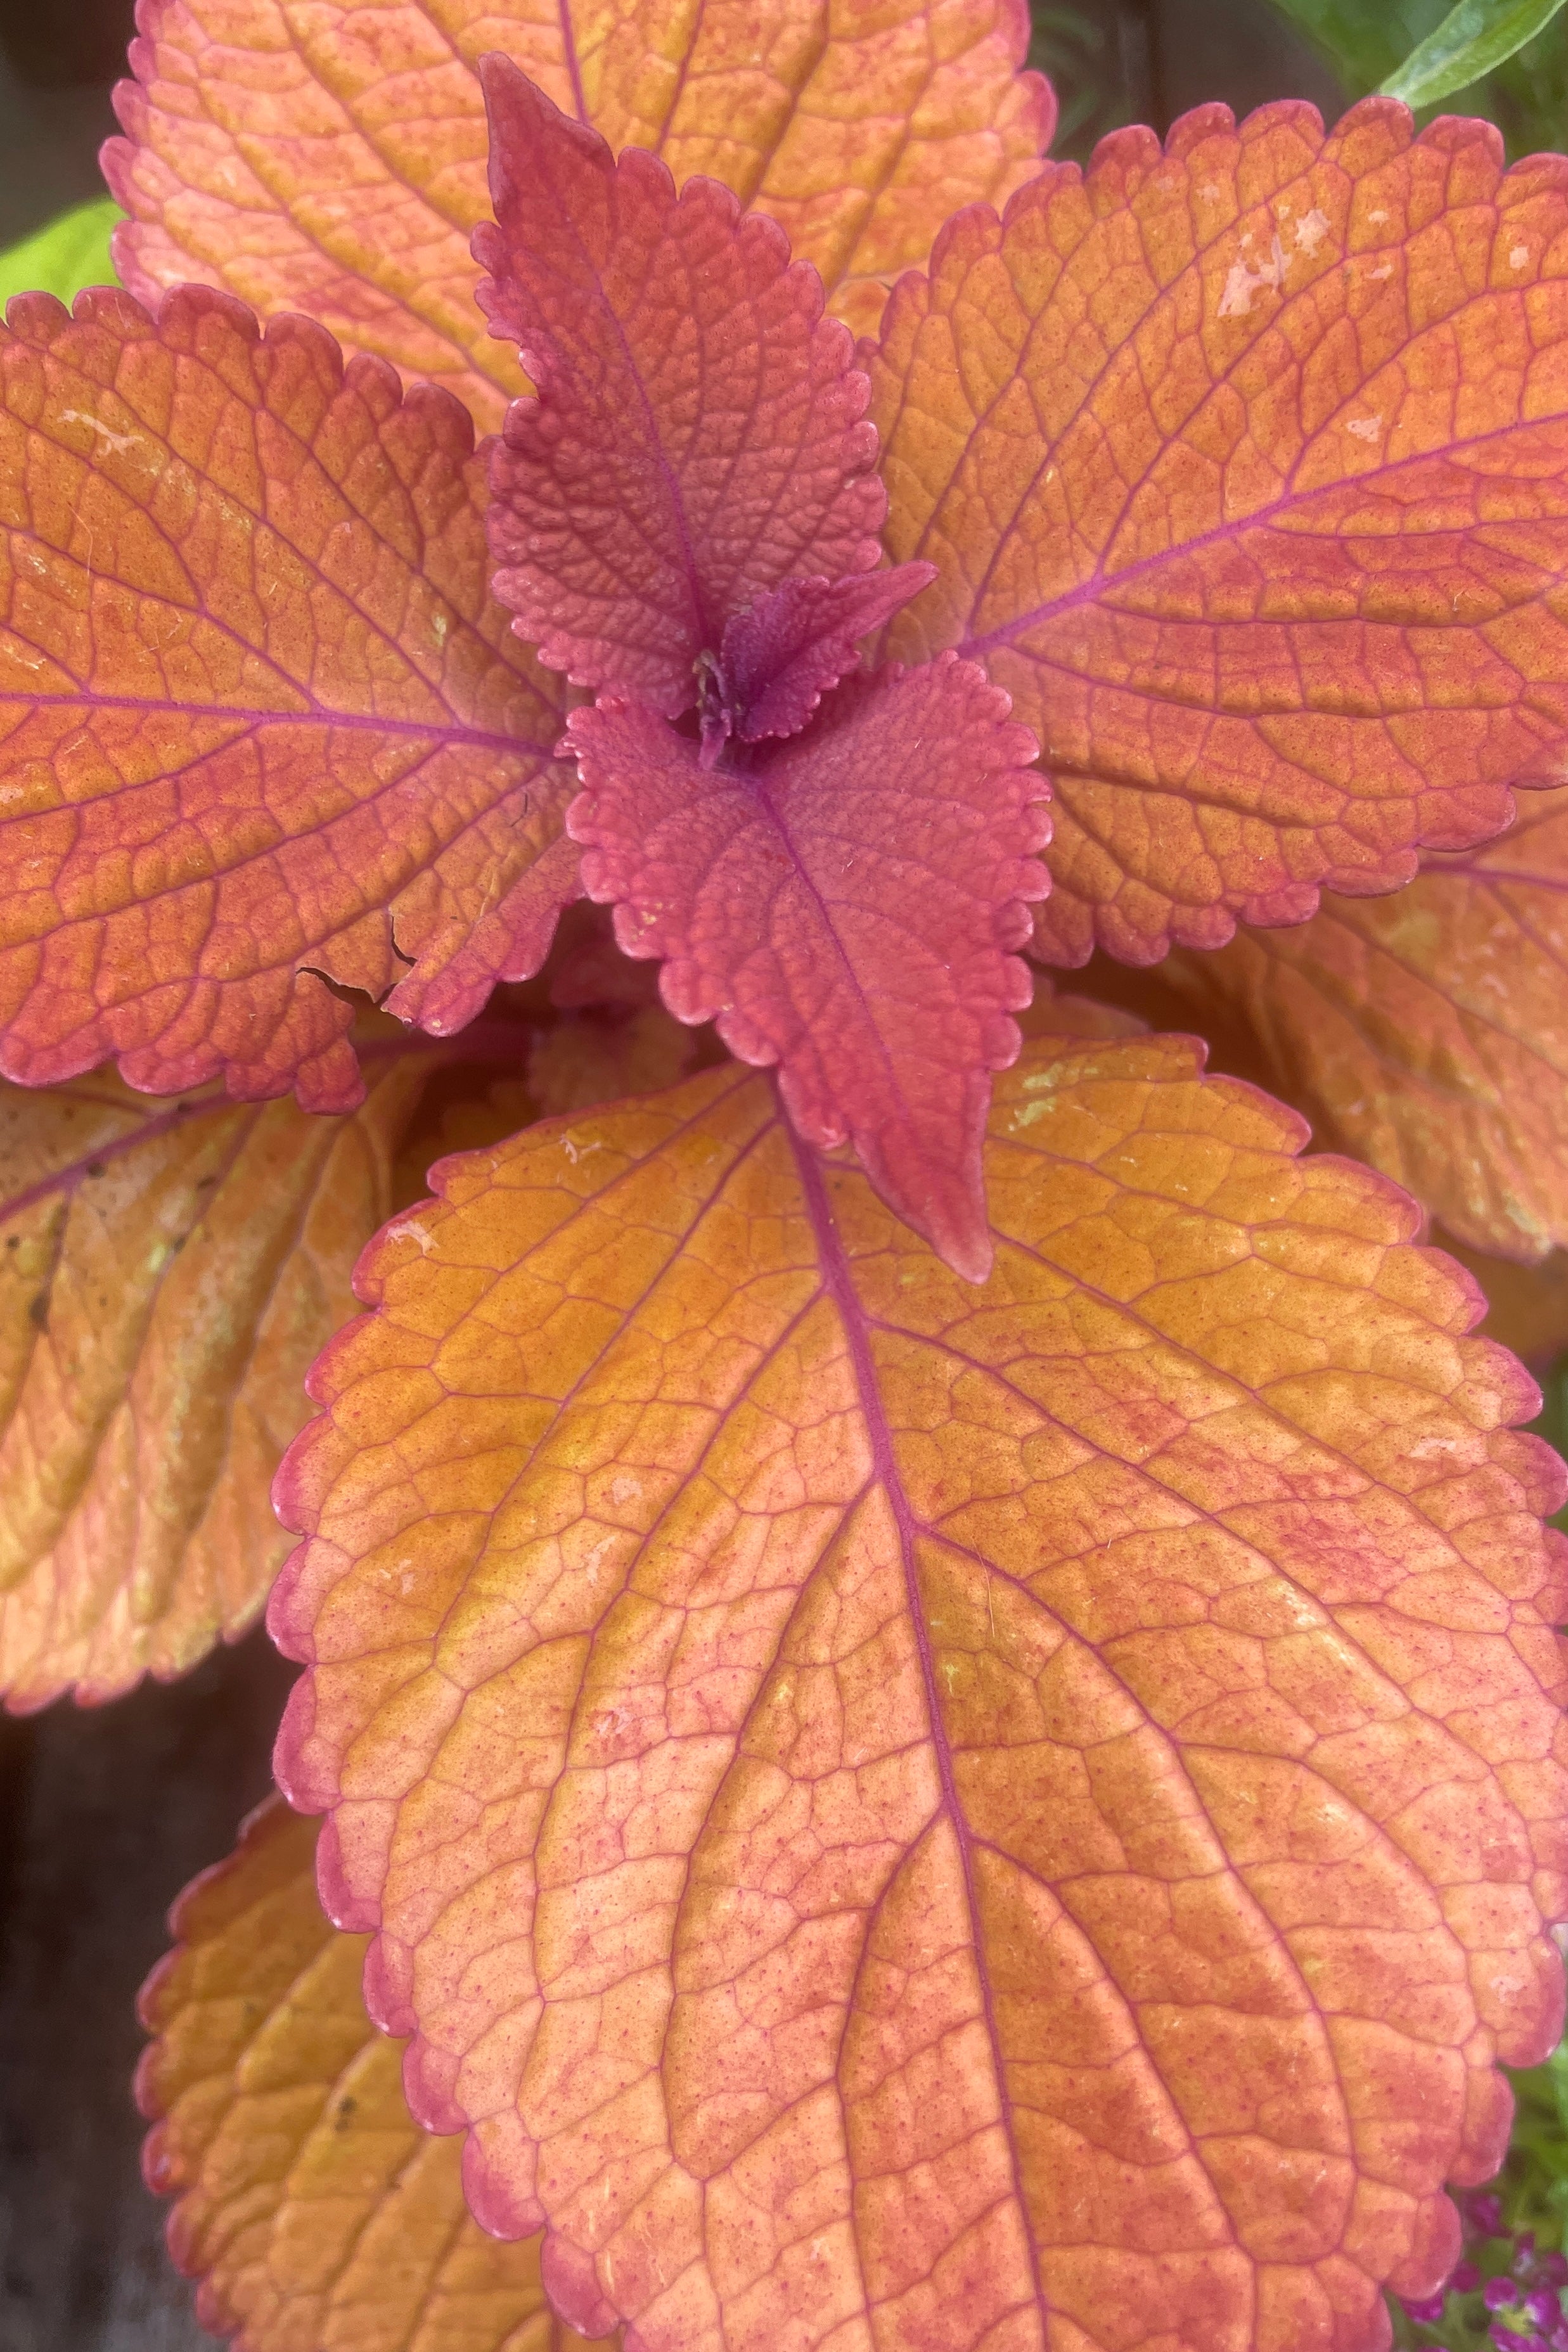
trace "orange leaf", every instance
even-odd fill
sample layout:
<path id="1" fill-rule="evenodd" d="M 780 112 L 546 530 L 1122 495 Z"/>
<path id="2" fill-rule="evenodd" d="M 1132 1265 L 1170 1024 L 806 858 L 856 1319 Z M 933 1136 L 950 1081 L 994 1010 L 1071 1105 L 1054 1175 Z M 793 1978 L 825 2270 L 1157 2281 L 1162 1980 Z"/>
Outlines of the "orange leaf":
<path id="1" fill-rule="evenodd" d="M 1096 940 L 1131 962 L 1152 962 L 1171 944 L 1218 947 L 1237 920 L 1292 923 L 1312 912 L 1321 885 L 1364 895 L 1409 879 L 1419 844 L 1456 849 L 1497 832 L 1510 814 L 1510 784 L 1560 780 L 1568 723 L 1568 160 L 1539 155 L 1504 173 L 1500 135 L 1486 122 L 1437 121 L 1414 142 L 1405 108 L 1372 98 L 1326 139 L 1310 107 L 1274 105 L 1237 128 L 1218 106 L 1186 116 L 1162 152 L 1150 131 L 1127 130 L 1102 142 L 1087 177 L 1057 166 L 1012 200 L 1005 226 L 972 210 L 939 237 L 929 279 L 906 278 L 890 303 L 871 366 L 895 562 L 930 557 L 942 576 L 891 627 L 891 649 L 910 658 L 952 646 L 982 658 L 1042 744 L 1057 810 L 1052 895 L 1036 919 L 1046 961 L 1081 964 Z"/>
<path id="2" fill-rule="evenodd" d="M 1056 103 L 1041 77 L 1019 71 L 1030 33 L 1022 0 L 896 0 L 872 10 L 832 10 L 827 0 L 713 0 L 672 13 L 667 0 L 537 10 L 523 0 L 392 0 L 375 8 L 292 0 L 145 0 L 117 106 L 127 138 L 109 142 L 103 160 L 111 189 L 134 219 L 116 234 L 115 260 L 126 283 L 145 299 L 186 278 L 221 283 L 267 314 L 300 308 L 324 320 L 344 342 L 387 356 L 410 374 L 447 382 L 490 429 L 522 383 L 512 353 L 490 341 L 475 306 L 468 233 L 489 213 L 479 58 L 498 48 L 617 148 L 635 143 L 662 155 L 677 178 L 710 173 L 784 226 L 795 252 L 818 265 L 836 310 L 858 331 L 874 328 L 892 276 L 924 258 L 939 226 L 956 207 L 979 198 L 1001 202 L 1036 170 L 1055 126 Z"/>
<path id="3" fill-rule="evenodd" d="M 237 2352 L 562 2352 L 581 2343 L 552 2318 L 539 2279 L 538 2244 L 497 2245 L 464 2212 L 458 2146 L 426 2137 L 410 2120 L 400 2083 L 400 2048 L 371 2027 L 359 1990 L 364 1939 L 338 1936 L 321 1914 L 313 1885 L 314 1830 L 272 1799 L 249 1818 L 234 1854 L 188 1886 L 170 1916 L 178 1941 L 142 1992 L 142 2022 L 158 2038 L 144 2053 L 137 2079 L 139 2104 L 154 2123 L 143 2153 L 149 2185 L 176 2200 L 167 2231 L 179 2266 L 198 2279 L 197 2315 L 212 2332 L 237 2337 Z"/>
<path id="4" fill-rule="evenodd" d="M 371 1090 L 363 1109 L 344 1119 L 310 1118 L 291 1102 L 237 1107 L 213 1091 L 152 1107 L 107 1071 L 41 1093 L 0 1085 L 0 1693 L 16 1711 L 39 1706 L 71 1685 L 84 1702 L 110 1697 L 149 1673 L 170 1678 L 253 1622 L 289 1547 L 268 1504 L 278 1459 L 309 1411 L 300 1385 L 313 1355 L 352 1308 L 351 1271 L 365 1238 L 394 1207 L 393 1158 L 442 1048 L 366 1045 Z"/>
<path id="5" fill-rule="evenodd" d="M 113 1053 L 134 1086 L 177 1092 L 222 1072 L 237 1097 L 297 1091 L 310 1108 L 347 1110 L 360 1096 L 346 1002 L 324 982 L 390 995 L 392 1010 L 438 1033 L 471 1019 L 498 977 L 524 977 L 543 961 L 559 904 L 575 895 L 576 854 L 561 835 L 572 771 L 553 761 L 559 687 L 536 669 L 487 590 L 485 465 L 459 404 L 428 387 L 401 398 L 392 370 L 363 357 L 347 364 L 321 329 L 294 318 L 266 333 L 226 296 L 195 288 L 168 299 L 156 325 L 122 292 L 83 295 L 74 320 L 46 295 L 14 301 L 0 338 L 0 443 L 12 497 L 0 620 L 0 1068 L 35 1086 L 73 1076 Z"/>
<path id="6" fill-rule="evenodd" d="M 366 1979 L 376 2013 L 417 2035 L 406 2079 L 426 2122 L 471 2127 L 468 2194 L 487 2224 L 518 2234 L 546 2222 L 545 2281 L 577 2325 L 634 2317 L 641 2352 L 803 2352 L 809 2347 L 1368 2352 L 1387 2341 L 1377 2282 L 1423 2292 L 1457 2251 L 1443 2180 L 1485 2178 L 1506 2144 L 1510 2098 L 1491 2063 L 1538 2058 L 1561 2022 L 1561 1963 L 1541 1924 L 1563 1906 L 1568 1739 L 1557 1701 L 1564 1546 L 1535 1523 L 1564 1488 L 1550 1450 L 1501 1426 L 1534 1410 L 1533 1385 L 1504 1351 L 1464 1336 L 1480 1300 L 1452 1262 L 1409 1244 L 1419 1213 L 1382 1178 L 1300 1150 L 1302 1123 L 1246 1085 L 1202 1078 L 1186 1041 L 1038 1042 L 997 1085 L 987 1169 L 997 1264 L 984 1291 L 952 1276 L 847 1164 L 824 1165 L 793 1140 L 767 1081 L 730 1069 L 443 1166 L 419 1245 L 389 1233 L 361 1261 L 367 1317 L 338 1338 L 312 1375 L 324 1409 L 279 1474 L 279 1510 L 309 1535 L 274 1591 L 274 1633 L 309 1664 L 279 1738 L 280 1775 L 298 1803 L 331 1811 L 318 1864 L 335 1916 L 379 1933 Z"/>
<path id="7" fill-rule="evenodd" d="M 1458 1239 L 1479 1249 L 1535 1262 L 1568 1240 L 1568 787 L 1531 796 L 1509 835 L 1463 856 L 1427 857 L 1420 878 L 1395 897 L 1372 900 L 1330 898 L 1308 925 L 1240 935 L 1217 956 L 1173 958 L 1167 977 L 1200 1005 L 1245 1023 L 1260 1045 L 1268 1077 L 1310 1115 L 1321 1139 L 1352 1150 L 1412 1190 Z"/>

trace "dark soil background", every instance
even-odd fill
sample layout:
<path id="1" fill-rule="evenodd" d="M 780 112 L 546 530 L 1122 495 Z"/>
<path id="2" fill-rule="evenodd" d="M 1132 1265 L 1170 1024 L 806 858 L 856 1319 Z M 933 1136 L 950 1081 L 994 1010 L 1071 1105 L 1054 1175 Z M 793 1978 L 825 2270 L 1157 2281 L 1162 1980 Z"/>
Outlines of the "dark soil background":
<path id="1" fill-rule="evenodd" d="M 270 1741 L 292 1671 L 256 1635 L 173 1687 L 149 1686 L 97 1712 L 60 1705 L 28 1721 L 0 1717 L 0 2352 L 195 2352 L 208 2342 L 191 2315 L 188 2292 L 163 2252 L 161 2210 L 140 2183 L 137 2155 L 142 2127 L 128 2089 L 141 2039 L 132 2007 L 137 1986 L 166 1945 L 163 1913 L 184 1882 L 229 1851 L 239 1819 L 268 1790 Z M 1082 155 L 1100 132 L 1131 119 L 1166 124 L 1192 105 L 1220 97 L 1241 113 L 1271 97 L 1310 97 L 1331 116 L 1341 100 L 1331 75 L 1262 0 L 1079 0 L 1071 6 L 1037 5 L 1036 58 L 1058 83 L 1067 152 Z M 0 249 L 101 190 L 96 151 L 115 127 L 109 98 L 132 29 L 132 0 L 0 0 Z"/>

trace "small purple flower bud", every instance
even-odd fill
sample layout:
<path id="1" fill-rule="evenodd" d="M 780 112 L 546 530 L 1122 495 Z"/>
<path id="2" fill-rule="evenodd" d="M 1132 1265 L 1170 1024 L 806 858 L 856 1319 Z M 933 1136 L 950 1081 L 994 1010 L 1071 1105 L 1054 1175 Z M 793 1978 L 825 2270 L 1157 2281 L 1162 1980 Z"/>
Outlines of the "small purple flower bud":
<path id="1" fill-rule="evenodd" d="M 1468 2201 L 1468 2217 L 1472 2232 L 1486 2237 L 1502 2235 L 1503 2230 L 1500 2200 L 1496 2194 L 1473 2196 Z"/>
<path id="2" fill-rule="evenodd" d="M 1442 2291 L 1420 2300 L 1403 2298 L 1405 2311 L 1412 2319 L 1422 2324 L 1435 2325 L 1442 2319 L 1446 2298 Z"/>
<path id="3" fill-rule="evenodd" d="M 1524 2298 L 1523 2308 L 1533 2325 L 1539 2328 L 1548 2328 L 1562 2316 L 1561 2305 L 1557 2294 L 1550 2289 L 1535 2288 Z"/>
<path id="4" fill-rule="evenodd" d="M 1486 2307 L 1490 2313 L 1512 2306 L 1518 2299 L 1517 2284 L 1509 2276 L 1498 2276 L 1488 2280 L 1483 2290 Z"/>
<path id="5" fill-rule="evenodd" d="M 1568 2256 L 1554 2251 L 1542 2254 L 1537 2260 L 1537 2275 L 1543 2284 L 1558 2289 L 1568 2287 Z"/>

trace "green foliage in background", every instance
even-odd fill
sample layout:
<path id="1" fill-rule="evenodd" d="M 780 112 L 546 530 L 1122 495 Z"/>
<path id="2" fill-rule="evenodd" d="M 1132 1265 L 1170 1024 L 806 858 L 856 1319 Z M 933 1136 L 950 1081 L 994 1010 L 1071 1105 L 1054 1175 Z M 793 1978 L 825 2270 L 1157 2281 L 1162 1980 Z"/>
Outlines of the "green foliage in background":
<path id="1" fill-rule="evenodd" d="M 37 289 L 48 290 L 68 303 L 83 286 L 119 283 L 110 255 L 110 236 L 122 215 L 111 199 L 106 197 L 74 208 L 0 255 L 0 305 L 18 292 Z"/>
<path id="2" fill-rule="evenodd" d="M 1387 87 L 1426 115 L 1437 111 L 1487 115 L 1501 128 L 1511 155 L 1563 147 L 1568 139 L 1568 8 L 1556 0 L 1275 0 L 1276 6 L 1314 41 L 1352 98 Z"/>
<path id="3" fill-rule="evenodd" d="M 1565 2043 L 1543 2066 L 1510 2074 L 1518 2106 L 1506 2168 L 1493 2185 L 1458 2199 L 1465 2228 L 1464 2254 L 1453 2285 L 1431 2316 L 1420 2315 L 1428 2306 L 1406 2306 L 1389 2297 L 1395 2344 L 1415 2352 L 1556 2352 L 1568 2328 L 1562 2315 L 1562 2296 L 1568 2272 L 1563 2251 L 1568 2222 L 1568 2049 Z"/>
<path id="4" fill-rule="evenodd" d="M 1502 66 L 1538 34 L 1543 32 L 1563 5 L 1563 0 L 1462 0 L 1383 83 L 1383 89 L 1419 110 L 1436 103 Z"/>

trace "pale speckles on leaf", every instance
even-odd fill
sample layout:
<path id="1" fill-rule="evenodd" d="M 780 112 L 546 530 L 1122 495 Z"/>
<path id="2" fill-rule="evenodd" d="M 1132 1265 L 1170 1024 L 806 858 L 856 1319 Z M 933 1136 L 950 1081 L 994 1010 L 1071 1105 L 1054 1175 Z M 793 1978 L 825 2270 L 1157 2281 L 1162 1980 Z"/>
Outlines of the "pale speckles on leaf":
<path id="1" fill-rule="evenodd" d="M 1287 266 L 1281 240 L 1277 232 L 1271 239 L 1269 258 L 1253 268 L 1243 257 L 1231 264 L 1218 304 L 1219 318 L 1245 317 L 1250 312 L 1254 297 L 1260 289 L 1279 290 L 1284 284 Z"/>
<path id="2" fill-rule="evenodd" d="M 386 1227 L 386 1237 L 390 1240 L 407 1238 L 416 1242 L 422 1255 L 427 1255 L 434 1244 L 434 1238 L 427 1227 L 416 1218 L 408 1218 L 395 1222 Z"/>

